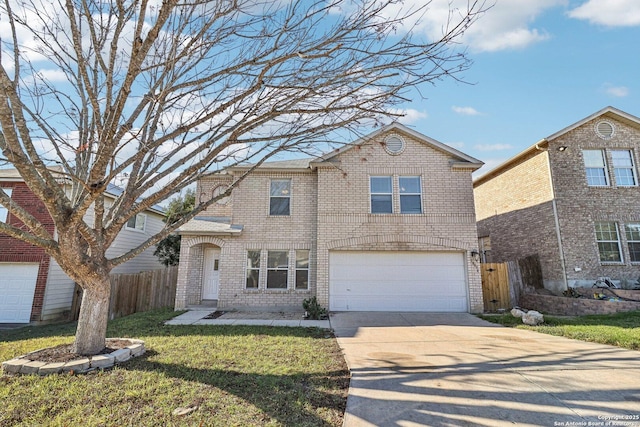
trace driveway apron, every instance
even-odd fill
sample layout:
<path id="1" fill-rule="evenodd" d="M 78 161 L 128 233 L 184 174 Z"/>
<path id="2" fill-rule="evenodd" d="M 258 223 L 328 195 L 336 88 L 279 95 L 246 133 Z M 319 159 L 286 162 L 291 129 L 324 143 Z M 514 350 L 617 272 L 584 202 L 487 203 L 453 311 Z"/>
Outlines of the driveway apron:
<path id="1" fill-rule="evenodd" d="M 391 313 L 343 313 L 332 313 L 330 320 L 352 375 L 344 422 L 344 426 L 490 426 L 513 425 L 548 426 L 640 426 L 640 352 L 493 325 L 469 314 Z"/>

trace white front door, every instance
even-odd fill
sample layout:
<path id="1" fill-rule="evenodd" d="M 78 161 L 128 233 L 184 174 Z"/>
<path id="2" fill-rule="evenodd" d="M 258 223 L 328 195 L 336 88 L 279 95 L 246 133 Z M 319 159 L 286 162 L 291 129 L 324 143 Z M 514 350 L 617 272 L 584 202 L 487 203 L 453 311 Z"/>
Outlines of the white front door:
<path id="1" fill-rule="evenodd" d="M 220 249 L 216 248 L 211 248 L 207 247 L 204 251 L 203 282 L 202 297 L 203 300 L 218 300 L 219 282 L 219 267 Z"/>

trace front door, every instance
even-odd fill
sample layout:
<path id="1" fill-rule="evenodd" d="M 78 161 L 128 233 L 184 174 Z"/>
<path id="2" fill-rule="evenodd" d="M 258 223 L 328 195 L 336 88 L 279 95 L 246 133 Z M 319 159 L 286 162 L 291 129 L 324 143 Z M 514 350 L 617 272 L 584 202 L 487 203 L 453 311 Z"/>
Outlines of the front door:
<path id="1" fill-rule="evenodd" d="M 207 247 L 204 251 L 203 282 L 202 297 L 203 300 L 218 300 L 219 282 L 219 267 L 220 249 L 216 248 L 211 248 Z"/>

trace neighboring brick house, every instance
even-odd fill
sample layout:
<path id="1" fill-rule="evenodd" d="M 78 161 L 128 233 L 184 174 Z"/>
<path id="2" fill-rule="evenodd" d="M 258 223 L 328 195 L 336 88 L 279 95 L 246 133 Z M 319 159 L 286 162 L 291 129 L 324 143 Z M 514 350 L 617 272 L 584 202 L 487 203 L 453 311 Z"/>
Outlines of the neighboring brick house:
<path id="1" fill-rule="evenodd" d="M 471 173 L 483 165 L 480 161 L 397 123 L 385 127 L 353 143 L 322 157 L 265 163 L 236 187 L 228 200 L 222 200 L 179 229 L 182 239 L 176 302 L 176 310 L 216 300 L 219 308 L 282 310 L 301 309 L 303 300 L 316 295 L 321 305 L 333 311 L 426 311 L 479 312 L 483 310 L 481 282 L 477 257 L 477 241 Z M 247 167 L 234 167 L 221 174 L 212 174 L 201 179 L 196 194 L 206 198 L 223 190 L 235 176 L 246 171 Z"/>
<path id="2" fill-rule="evenodd" d="M 58 320 L 66 318 L 72 305 L 75 284 L 62 270 L 56 261 L 46 254 L 44 250 L 0 233 L 0 323 L 23 323 Z M 50 233 L 55 233 L 54 223 L 44 205 L 31 191 L 15 169 L 0 169 L 0 187 L 9 194 L 12 200 L 24 208 L 43 224 Z M 153 209 L 137 216 L 125 226 L 107 252 L 107 256 L 116 256 L 137 245 L 163 228 L 163 212 L 158 209 Z M 151 248 L 136 258 L 115 268 L 113 273 L 130 273 L 163 268 Z M 22 224 L 0 204 L 0 221 L 16 225 Z M 111 186 L 111 194 L 117 194 L 119 188 Z"/>
<path id="3" fill-rule="evenodd" d="M 544 288 L 557 292 L 576 286 L 591 286 L 599 276 L 608 276 L 626 286 L 630 286 L 640 275 L 640 191 L 637 168 L 640 150 L 640 119 L 612 107 L 607 107 L 540 141 L 474 181 L 474 189 L 480 248 L 486 250 L 487 261 L 502 262 L 536 254 L 540 257 Z"/>

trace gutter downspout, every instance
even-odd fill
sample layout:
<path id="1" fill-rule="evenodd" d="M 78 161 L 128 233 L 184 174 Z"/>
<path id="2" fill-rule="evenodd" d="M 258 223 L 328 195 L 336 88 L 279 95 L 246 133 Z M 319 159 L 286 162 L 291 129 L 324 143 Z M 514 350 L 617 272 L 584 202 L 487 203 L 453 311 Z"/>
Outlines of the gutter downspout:
<path id="1" fill-rule="evenodd" d="M 559 251 L 562 272 L 564 285 L 565 289 L 568 289 L 568 285 L 566 269 L 566 264 L 562 242 L 559 220 L 554 187 L 553 182 L 553 177 L 550 164 L 550 159 L 548 149 L 548 141 L 545 139 L 539 142 L 547 142 L 547 165 L 550 183 L 554 221 L 555 228 Z M 536 143 L 536 148 L 542 151 L 545 151 L 537 145 Z"/>

